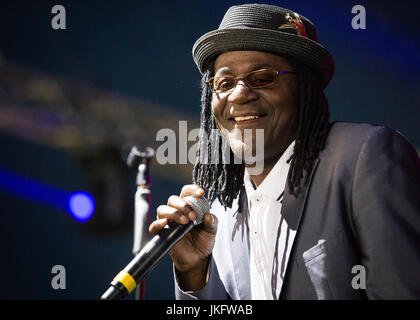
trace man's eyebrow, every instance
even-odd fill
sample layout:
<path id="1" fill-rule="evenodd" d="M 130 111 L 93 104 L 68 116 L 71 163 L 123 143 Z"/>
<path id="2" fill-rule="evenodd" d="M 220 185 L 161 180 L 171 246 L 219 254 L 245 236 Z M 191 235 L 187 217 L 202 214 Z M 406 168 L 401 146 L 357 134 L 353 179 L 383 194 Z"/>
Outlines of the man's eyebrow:
<path id="1" fill-rule="evenodd" d="M 264 63 L 257 63 L 259 64 L 254 64 L 250 66 L 247 72 L 251 72 L 257 70 L 267 68 L 273 68 L 272 65 Z M 219 69 L 218 69 L 216 74 L 219 75 L 233 75 L 233 73 L 231 72 L 229 67 L 223 67 Z"/>
<path id="2" fill-rule="evenodd" d="M 219 68 L 216 73 L 216 75 L 228 75 L 226 74 L 232 75 L 231 71 L 230 71 L 229 67 L 221 67 L 223 68 Z"/>
<path id="3" fill-rule="evenodd" d="M 253 71 L 266 68 L 273 68 L 272 65 L 264 63 L 262 64 L 255 64 L 251 66 L 251 70 L 249 71 Z"/>

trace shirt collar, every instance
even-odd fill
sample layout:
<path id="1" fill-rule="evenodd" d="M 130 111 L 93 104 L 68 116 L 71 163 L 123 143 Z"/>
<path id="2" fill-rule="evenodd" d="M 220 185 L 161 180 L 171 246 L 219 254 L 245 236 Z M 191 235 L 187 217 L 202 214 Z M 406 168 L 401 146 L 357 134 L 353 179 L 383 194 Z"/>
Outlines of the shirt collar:
<path id="1" fill-rule="evenodd" d="M 283 153 L 275 165 L 270 171 L 259 186 L 255 190 L 255 187 L 248 172 L 247 168 L 245 168 L 244 177 L 244 182 L 247 195 L 250 196 L 257 192 L 261 193 L 274 199 L 277 199 L 283 191 L 286 183 L 288 172 L 290 165 L 287 161 L 288 161 L 293 154 L 295 139 Z"/>

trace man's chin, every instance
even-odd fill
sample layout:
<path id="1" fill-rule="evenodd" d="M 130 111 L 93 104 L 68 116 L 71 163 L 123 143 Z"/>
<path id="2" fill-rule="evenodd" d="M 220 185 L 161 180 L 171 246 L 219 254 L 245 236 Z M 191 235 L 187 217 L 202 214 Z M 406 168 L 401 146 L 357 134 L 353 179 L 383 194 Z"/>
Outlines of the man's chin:
<path id="1" fill-rule="evenodd" d="M 235 163 L 239 162 L 247 167 L 253 167 L 257 166 L 258 167 L 264 164 L 264 152 L 257 152 L 256 149 L 251 146 L 250 146 L 239 141 L 238 142 L 231 144 L 231 149 L 236 159 L 235 158 Z"/>

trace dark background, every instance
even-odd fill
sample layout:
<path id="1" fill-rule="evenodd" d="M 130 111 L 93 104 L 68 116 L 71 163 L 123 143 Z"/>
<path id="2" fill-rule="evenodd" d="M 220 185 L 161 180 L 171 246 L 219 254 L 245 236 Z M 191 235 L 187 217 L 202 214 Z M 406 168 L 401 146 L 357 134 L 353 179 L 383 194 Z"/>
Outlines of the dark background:
<path id="1" fill-rule="evenodd" d="M 25 76 L 41 73 L 56 81 L 67 81 L 132 99 L 147 101 L 137 117 L 147 117 L 148 113 L 173 111 L 172 120 L 192 119 L 199 121 L 200 76 L 192 60 L 191 51 L 194 41 L 204 33 L 217 28 L 227 8 L 245 1 L 101 1 L 97 0 L 81 1 L 2 1 L 0 3 L 0 55 L 3 65 L 11 64 L 25 69 Z M 419 70 L 420 34 L 418 24 L 420 6 L 417 1 L 326 1 L 269 1 L 265 2 L 291 9 L 309 18 L 318 29 L 319 40 L 335 57 L 336 73 L 326 92 L 330 104 L 331 120 L 367 122 L 389 126 L 399 131 L 419 150 L 420 146 Z M 132 233 L 130 207 L 123 223 L 106 227 L 75 222 L 65 212 L 12 193 L 6 187 L 0 190 L 0 243 L 1 299 L 98 299 L 112 279 L 131 259 Z M 68 190 L 84 189 L 92 178 L 92 166 L 86 167 L 77 156 L 65 149 L 35 139 L 30 135 L 23 138 L 21 132 L 14 131 L 0 127 L 0 168 Z M 170 258 L 166 258 L 147 278 L 146 299 L 174 299 Z M 182 185 L 189 182 L 186 175 L 169 179 L 165 179 L 164 168 L 157 166 L 153 176 L 153 216 L 157 205 L 165 202 L 169 195 L 178 193 Z M 351 26 L 352 15 L 351 8 L 358 3 L 365 6 L 367 19 L 366 30 L 354 30 Z M 66 8 L 66 30 L 53 30 L 51 26 L 51 8 L 58 3 Z M 53 265 L 63 265 L 66 269 L 66 290 L 53 290 L 51 286 L 51 270 Z M 120 175 L 124 177 L 123 183 L 114 187 L 120 190 L 127 189 L 125 201 L 133 201 L 135 172 L 121 170 Z M 19 103 L 15 96 L 8 95 L 9 89 L 1 91 L 0 118 L 8 102 Z M 113 113 L 118 114 L 120 107 L 116 104 Z M 87 112 L 83 121 L 90 121 Z M 35 109 L 41 105 L 33 104 L 30 108 Z M 90 148 L 85 148 L 84 154 L 91 152 Z M 139 134 L 146 129 L 139 127 Z M 101 216 L 100 210 L 93 215 Z"/>

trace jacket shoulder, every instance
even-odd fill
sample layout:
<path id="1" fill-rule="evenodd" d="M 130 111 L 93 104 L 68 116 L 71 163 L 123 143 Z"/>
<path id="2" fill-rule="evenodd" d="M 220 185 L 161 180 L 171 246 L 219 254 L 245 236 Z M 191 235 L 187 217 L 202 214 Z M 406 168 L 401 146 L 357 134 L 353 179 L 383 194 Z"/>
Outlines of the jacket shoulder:
<path id="1" fill-rule="evenodd" d="M 327 144 L 345 144 L 348 146 L 353 145 L 357 145 L 359 146 L 374 132 L 381 129 L 388 129 L 386 127 L 368 123 L 337 122 L 333 122 L 330 126 L 330 129 L 327 140 Z"/>
<path id="2" fill-rule="evenodd" d="M 343 153 L 347 150 L 352 151 L 360 151 L 364 145 L 371 145 L 377 143 L 382 143 L 387 144 L 387 141 L 392 140 L 398 141 L 401 144 L 413 148 L 409 141 L 398 131 L 382 125 L 378 125 L 367 123 L 337 122 L 333 122 L 330 126 L 330 130 L 327 138 L 325 150 L 337 152 L 339 149 L 343 149 Z"/>
<path id="3" fill-rule="evenodd" d="M 409 144 L 402 135 L 402 134 L 392 129 L 385 126 L 378 125 L 367 123 L 337 122 L 333 122 L 330 126 L 330 130 L 327 139 L 325 147 L 320 156 L 321 158 L 327 156 L 337 158 L 345 158 L 348 160 L 352 158 L 357 158 L 363 147 L 369 140 L 384 141 L 392 137 L 399 140 L 405 140 L 406 143 Z"/>

